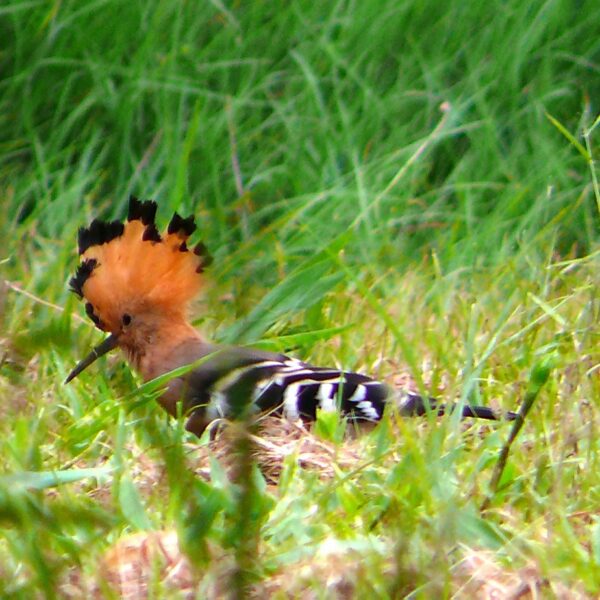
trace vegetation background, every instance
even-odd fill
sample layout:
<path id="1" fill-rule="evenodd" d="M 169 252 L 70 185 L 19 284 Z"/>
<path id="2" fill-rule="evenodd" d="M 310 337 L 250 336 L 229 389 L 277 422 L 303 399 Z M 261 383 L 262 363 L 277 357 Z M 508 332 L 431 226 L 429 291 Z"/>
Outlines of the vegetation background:
<path id="1" fill-rule="evenodd" d="M 119 0 L 8 0 L 0 5 L 0 467 L 0 593 L 5 597 L 203 597 L 252 592 L 273 597 L 472 597 L 536 592 L 544 597 L 599 597 L 600 547 L 598 284 L 600 194 L 594 186 L 599 131 L 592 130 L 600 102 L 600 4 L 593 0 L 393 1 L 271 2 Z M 277 347 L 314 362 L 362 370 L 394 383 L 412 376 L 416 387 L 442 397 L 517 410 L 528 388 L 536 399 L 496 487 L 489 484 L 510 424 L 464 426 L 454 418 L 400 421 L 393 416 L 358 440 L 340 439 L 341 425 L 321 420 L 315 435 L 266 437 L 279 469 L 271 479 L 252 467 L 242 482 L 228 479 L 222 462 L 156 408 L 119 357 L 100 362 L 67 387 L 62 383 L 71 366 L 100 339 L 66 285 L 76 265 L 76 229 L 95 217 L 122 218 L 129 194 L 156 199 L 164 222 L 174 210 L 198 216 L 202 237 L 215 256 L 210 285 L 197 312 L 197 324 L 212 339 Z"/>

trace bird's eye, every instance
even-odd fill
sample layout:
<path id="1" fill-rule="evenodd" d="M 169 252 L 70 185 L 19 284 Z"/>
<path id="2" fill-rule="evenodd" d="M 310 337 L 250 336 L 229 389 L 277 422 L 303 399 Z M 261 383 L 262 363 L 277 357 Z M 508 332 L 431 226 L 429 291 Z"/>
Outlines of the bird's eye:
<path id="1" fill-rule="evenodd" d="M 125 313 L 122 317 L 122 324 L 125 326 L 129 326 L 131 323 L 132 322 L 132 318 L 129 314 Z"/>

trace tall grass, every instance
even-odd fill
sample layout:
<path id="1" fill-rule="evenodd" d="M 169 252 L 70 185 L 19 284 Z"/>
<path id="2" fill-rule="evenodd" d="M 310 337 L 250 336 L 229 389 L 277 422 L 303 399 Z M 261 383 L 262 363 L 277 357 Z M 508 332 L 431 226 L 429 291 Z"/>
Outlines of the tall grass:
<path id="1" fill-rule="evenodd" d="M 599 593 L 598 460 L 598 197 L 593 194 L 599 131 L 590 129 L 599 112 L 600 78 L 599 5 L 591 0 L 487 3 L 359 1 L 267 3 L 14 0 L 0 6 L 0 276 L 0 396 L 2 400 L 0 506 L 0 577 L 3 595 L 61 597 L 96 585 L 98 564 L 131 532 L 177 530 L 199 594 L 221 593 L 233 568 L 240 492 L 212 458 L 207 481 L 197 476 L 201 447 L 135 389 L 137 380 L 119 358 L 101 362 L 72 386 L 61 385 L 67 370 L 99 338 L 65 288 L 75 265 L 76 229 L 94 217 L 122 218 L 129 193 L 158 200 L 163 220 L 174 210 L 198 215 L 202 235 L 216 258 L 196 322 L 210 338 L 236 343 L 264 343 L 310 360 L 364 370 L 392 381 L 398 373 L 410 373 L 417 387 L 447 397 L 516 409 L 525 395 L 533 371 L 551 357 L 554 366 L 510 452 L 500 480 L 490 487 L 493 469 L 509 431 L 506 426 L 463 428 L 452 419 L 398 422 L 393 417 L 355 442 L 334 443 L 333 472 L 322 477 L 286 458 L 275 488 L 252 471 L 253 558 L 243 575 L 269 593 L 373 594 L 378 596 L 459 597 L 496 583 L 505 590 L 527 570 L 545 594 L 572 590 L 594 597 Z M 157 559 L 148 586 L 159 597 L 169 584 Z M 340 459 L 348 444 L 357 452 L 352 467 Z"/>

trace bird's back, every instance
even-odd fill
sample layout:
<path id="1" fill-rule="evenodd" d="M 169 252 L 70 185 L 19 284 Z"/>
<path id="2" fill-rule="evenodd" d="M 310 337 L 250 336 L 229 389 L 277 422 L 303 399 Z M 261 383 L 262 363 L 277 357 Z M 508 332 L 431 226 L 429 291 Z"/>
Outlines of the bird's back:
<path id="1" fill-rule="evenodd" d="M 176 402 L 182 401 L 183 413 L 190 416 L 187 428 L 199 434 L 209 422 L 217 418 L 229 418 L 240 412 L 251 414 L 272 411 L 292 420 L 315 420 L 318 409 L 325 411 L 337 411 L 356 420 L 377 421 L 381 419 L 390 390 L 386 385 L 365 375 L 333 368 L 317 367 L 285 355 L 250 348 L 209 345 L 199 340 L 190 340 L 177 349 L 168 362 L 168 370 L 198 361 L 199 365 L 182 377 L 171 381 L 167 392 L 160 401 L 172 414 L 176 414 Z"/>

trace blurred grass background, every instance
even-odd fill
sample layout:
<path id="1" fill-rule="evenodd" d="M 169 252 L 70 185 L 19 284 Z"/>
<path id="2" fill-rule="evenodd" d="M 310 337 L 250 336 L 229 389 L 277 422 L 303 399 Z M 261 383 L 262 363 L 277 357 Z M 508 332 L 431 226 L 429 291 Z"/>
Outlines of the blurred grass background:
<path id="1" fill-rule="evenodd" d="M 165 223 L 173 210 L 198 216 L 202 236 L 216 258 L 196 321 L 209 337 L 228 342 L 264 342 L 310 360 L 367 371 L 390 380 L 406 371 L 430 392 L 515 410 L 534 366 L 551 355 L 557 366 L 530 417 L 489 511 L 479 511 L 507 427 L 465 434 L 455 421 L 389 423 L 361 439 L 361 463 L 325 482 L 287 460 L 277 489 L 256 485 L 257 547 L 253 579 L 272 593 L 334 597 L 346 588 L 329 585 L 337 556 L 348 566 L 340 577 L 352 592 L 388 597 L 460 597 L 477 578 L 470 566 L 494 553 L 484 579 L 510 590 L 510 579 L 532 571 L 544 594 L 577 593 L 594 597 L 600 592 L 598 502 L 598 197 L 594 195 L 589 151 L 597 156 L 598 132 L 592 132 L 583 154 L 546 115 L 550 114 L 580 144 L 600 110 L 600 6 L 591 0 L 469 3 L 450 1 L 227 2 L 7 0 L 0 8 L 0 267 L 0 396 L 2 400 L 0 506 L 0 577 L 6 597 L 75 596 L 95 579 L 100 556 L 133 531 L 179 530 L 187 557 L 205 573 L 198 595 L 205 598 L 231 546 L 236 544 L 236 493 L 212 461 L 210 483 L 193 475 L 194 442 L 149 403 L 129 413 L 135 379 L 119 358 L 97 365 L 72 386 L 61 385 L 67 371 L 100 336 L 76 317 L 84 312 L 66 288 L 76 264 L 75 231 L 94 217 L 122 218 L 129 194 L 156 199 Z M 167 585 L 158 567 L 148 586 L 159 598 Z M 332 567 L 324 575 L 311 560 Z"/>

